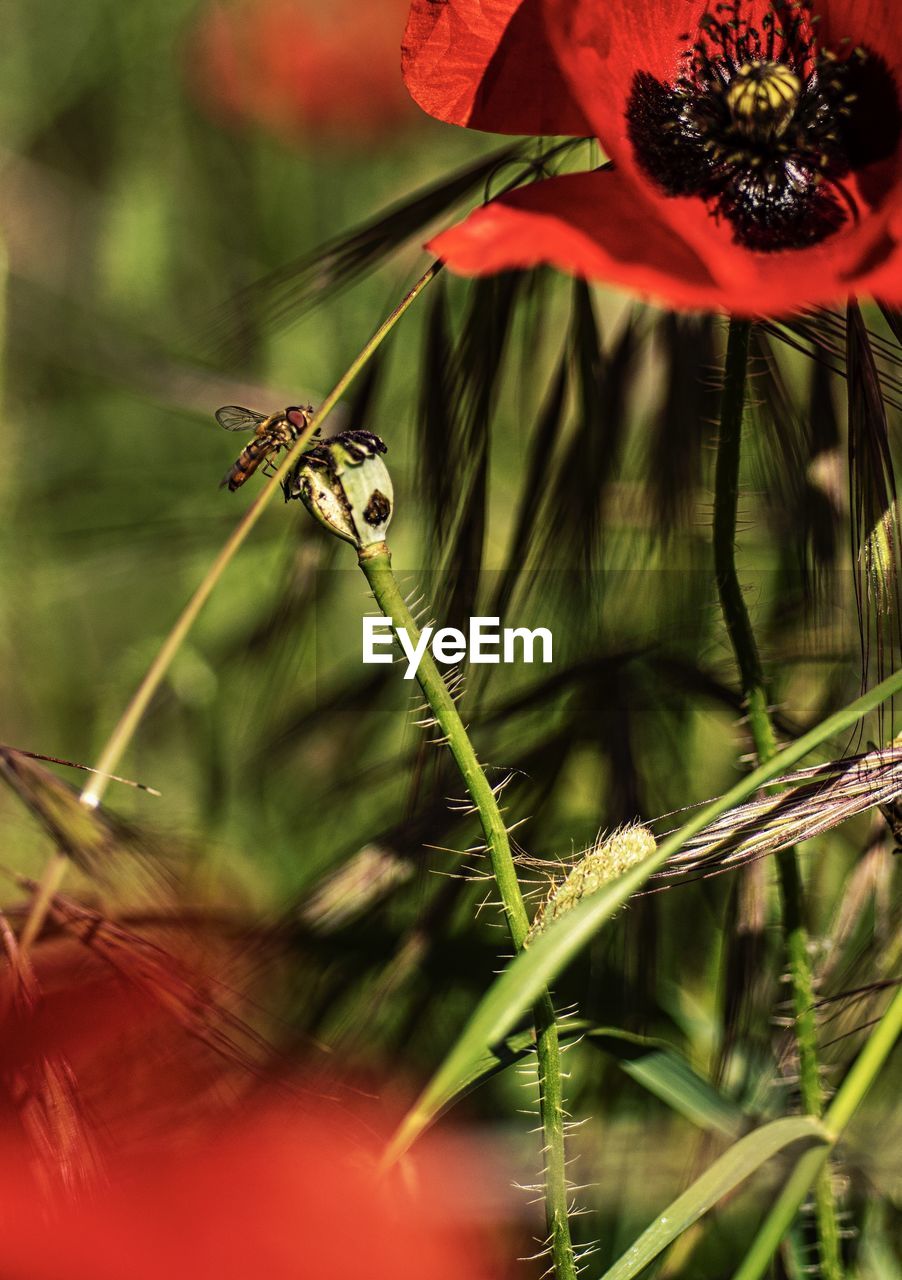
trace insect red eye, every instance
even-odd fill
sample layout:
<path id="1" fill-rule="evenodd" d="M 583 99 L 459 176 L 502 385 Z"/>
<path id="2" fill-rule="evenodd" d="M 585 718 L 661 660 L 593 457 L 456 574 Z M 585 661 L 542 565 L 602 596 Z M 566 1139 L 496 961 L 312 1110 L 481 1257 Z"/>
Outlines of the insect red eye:
<path id="1" fill-rule="evenodd" d="M 289 407 L 286 411 L 286 420 L 293 426 L 298 429 L 304 429 L 307 425 L 308 420 L 306 412 L 302 409 L 295 407 Z"/>

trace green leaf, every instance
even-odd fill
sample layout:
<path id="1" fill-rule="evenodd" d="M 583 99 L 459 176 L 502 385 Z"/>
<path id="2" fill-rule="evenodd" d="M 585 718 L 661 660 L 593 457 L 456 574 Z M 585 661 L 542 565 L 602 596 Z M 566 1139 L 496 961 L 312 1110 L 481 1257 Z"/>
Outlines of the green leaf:
<path id="1" fill-rule="evenodd" d="M 614 1056 L 624 1072 L 677 1113 L 705 1131 L 718 1132 L 730 1138 L 736 1138 L 747 1120 L 742 1110 L 695 1070 L 683 1056 L 665 1042 L 605 1028 L 588 1031 L 586 1039 Z"/>
<path id="2" fill-rule="evenodd" d="M 385 1154 L 386 1163 L 398 1158 L 460 1091 L 462 1083 L 472 1078 L 474 1065 L 501 1043 L 539 996 L 614 914 L 686 841 L 727 810 L 739 804 L 834 735 L 845 732 L 870 711 L 902 688 L 902 671 L 898 671 L 791 744 L 748 775 L 717 800 L 696 811 L 684 826 L 664 840 L 650 858 L 599 892 L 588 897 L 566 915 L 557 920 L 500 974 L 474 1011 L 465 1029 L 399 1128 Z"/>
<path id="3" fill-rule="evenodd" d="M 829 1137 L 822 1124 L 813 1117 L 792 1117 L 773 1121 L 741 1139 L 728 1149 L 691 1187 L 668 1206 L 604 1275 L 601 1280 L 629 1280 L 636 1275 L 725 1195 L 732 1191 L 763 1164 L 787 1146 L 805 1139 L 818 1144 L 828 1145 Z"/>
<path id="4" fill-rule="evenodd" d="M 386 1160 L 390 1162 L 399 1157 L 452 1101 L 465 1081 L 472 1079 L 473 1067 L 490 1052 L 500 1056 L 502 1042 L 522 1014 L 533 1005 L 553 977 L 565 967 L 605 921 L 645 880 L 662 858 L 659 852 L 596 894 L 585 899 L 567 915 L 557 920 L 506 968 L 479 1003 L 463 1033 L 451 1050 L 418 1101 L 402 1122 L 388 1149 Z"/>
<path id="5" fill-rule="evenodd" d="M 736 1139 L 747 1119 L 742 1110 L 700 1075 L 674 1047 L 659 1039 L 632 1033 L 619 1029 L 568 1019 L 558 1030 L 562 1042 L 580 1038 L 613 1057 L 624 1072 L 648 1091 L 704 1131 L 719 1133 Z M 507 1037 L 502 1044 L 476 1062 L 446 1107 L 496 1074 L 530 1056 L 535 1049 L 535 1036 L 531 1030 Z"/>

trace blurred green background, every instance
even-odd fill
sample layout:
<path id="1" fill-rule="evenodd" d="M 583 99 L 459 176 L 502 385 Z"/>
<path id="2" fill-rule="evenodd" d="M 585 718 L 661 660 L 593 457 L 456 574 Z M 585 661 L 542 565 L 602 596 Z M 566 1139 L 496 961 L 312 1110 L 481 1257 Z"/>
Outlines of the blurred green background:
<path id="1" fill-rule="evenodd" d="M 166 633 L 263 478 L 234 495 L 217 488 L 243 441 L 218 429 L 213 410 L 233 401 L 266 411 L 322 397 L 425 264 L 420 232 L 347 290 L 304 286 L 307 311 L 292 310 L 292 278 L 266 279 L 418 189 L 497 150 L 499 140 L 437 124 L 404 99 L 396 63 L 405 3 L 356 18 L 351 6 L 210 9 L 177 0 L 115 4 L 107 0 L 5 0 L 0 69 L 0 210 L 4 278 L 0 581 L 3 741 L 90 764 Z M 485 285 L 443 280 L 404 318 L 377 370 L 335 415 L 384 436 L 397 497 L 391 540 L 400 577 L 425 589 L 430 613 L 447 621 L 501 602 L 508 625 L 550 625 L 557 637 L 554 667 L 470 673 L 464 709 L 481 754 L 499 778 L 514 773 L 505 797 L 521 843 L 534 857 L 564 858 L 619 822 L 653 818 L 718 793 L 733 781 L 748 745 L 708 564 L 709 483 L 721 322 L 677 317 L 542 273 Z M 134 820 L 216 900 L 285 923 L 298 965 L 278 997 L 282 1025 L 413 1073 L 427 1071 L 490 979 L 503 943 L 482 882 L 445 876 L 477 837 L 472 822 L 447 809 L 460 784 L 414 724 L 399 672 L 360 665 L 360 616 L 369 606 L 349 548 L 332 544 L 299 508 L 275 501 L 215 593 L 130 748 L 122 771 L 162 790 L 162 800 L 116 787 L 107 804 Z M 744 474 L 742 566 L 774 679 L 783 732 L 792 732 L 852 698 L 862 679 L 845 501 L 843 382 L 785 347 L 759 348 L 759 384 Z M 783 995 L 771 867 L 765 865 L 678 889 L 634 905 L 561 983 L 560 996 L 603 1024 L 666 1036 L 756 1115 L 781 1106 L 781 1034 L 771 1021 Z M 882 828 L 862 818 L 805 851 L 824 995 L 889 974 L 897 909 Z M 666 1140 L 674 1168 L 649 1149 L 663 1201 L 685 1178 L 688 1125 L 591 1049 L 572 1056 L 571 1110 L 612 1126 L 613 1148 L 636 1175 L 635 1125 Z M 607 1162 L 602 1235 L 611 1258 L 647 1216 L 648 1182 L 623 1180 Z M 12 794 L 1 795 L 6 862 L 31 871 L 43 864 L 49 842 Z M 855 1162 L 848 1204 L 860 1226 L 869 1180 L 890 1206 L 901 1185 L 893 1161 Z M 517 1080 L 503 1077 L 473 1101 L 474 1113 L 514 1120 Z M 846 1062 L 857 1042 L 840 1040 L 826 1056 Z"/>

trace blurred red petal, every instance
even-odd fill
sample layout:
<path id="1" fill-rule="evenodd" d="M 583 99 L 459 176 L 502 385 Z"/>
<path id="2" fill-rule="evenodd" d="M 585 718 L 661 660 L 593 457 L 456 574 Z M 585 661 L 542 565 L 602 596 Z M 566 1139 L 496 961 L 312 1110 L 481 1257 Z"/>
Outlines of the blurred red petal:
<path id="1" fill-rule="evenodd" d="M 380 4 L 362 7 L 349 0 L 334 0 L 326 7 L 289 0 L 242 0 L 236 3 L 210 5 L 201 15 L 190 41 L 190 75 L 194 93 L 205 107 L 226 122 L 249 121 L 290 140 L 345 139 L 352 144 L 390 134 L 401 124 L 417 119 L 398 73 L 398 56 L 407 0 L 380 0 Z"/>
<path id="2" fill-rule="evenodd" d="M 545 36 L 541 0 L 413 0 L 402 47 L 402 65 L 405 81 L 414 100 L 428 113 L 446 122 L 500 133 L 521 134 L 591 134 L 592 128 L 568 91 Z"/>
<path id="3" fill-rule="evenodd" d="M 429 246 L 451 269 L 467 276 L 548 264 L 578 276 L 623 286 L 673 306 L 695 309 L 723 308 L 735 314 L 784 314 L 818 302 L 836 302 L 879 279 L 888 302 L 897 299 L 899 243 L 890 213 L 869 217 L 862 226 L 824 246 L 777 255 L 756 255 L 733 245 L 727 228 L 717 227 L 698 200 L 653 201 L 624 175 L 611 170 L 553 178 L 518 190 L 474 212 L 461 223 L 436 237 Z M 694 236 L 685 238 L 661 209 L 668 204 L 679 207 Z M 707 228 L 707 242 L 699 232 Z"/>
<path id="4" fill-rule="evenodd" d="M 304 1095 L 287 1079 L 265 1087 L 256 1073 L 238 1073 L 190 1035 L 156 1001 L 146 1000 L 72 942 L 62 941 L 37 948 L 35 982 L 2 984 L 4 1053 L 0 1061 L 0 1218 L 4 1280 L 197 1280 L 208 1275 L 228 1280 L 257 1276 L 285 1280 L 307 1275 L 339 1280 L 422 1280 L 501 1280 L 505 1268 L 490 1253 L 500 1242 L 485 1203 L 498 1208 L 497 1188 L 508 1182 L 483 1149 L 474 1151 L 444 1131 L 428 1136 L 407 1168 L 382 1174 L 377 1164 L 397 1118 L 385 1102 L 378 1105 L 328 1081 L 328 1097 L 314 1093 L 315 1063 L 306 1064 Z"/>
<path id="5" fill-rule="evenodd" d="M 351 1112 L 314 1098 L 301 1107 L 284 1103 L 275 1109 L 251 1105 L 239 1121 L 208 1135 L 205 1143 L 175 1144 L 164 1155 L 118 1170 L 86 1200 L 55 1205 L 53 1231 L 44 1229 L 44 1208 L 24 1184 L 18 1162 L 0 1154 L 0 1221 L 3 1231 L 3 1275 L 10 1280 L 122 1280 L 194 1280 L 207 1276 L 238 1280 L 257 1275 L 272 1280 L 297 1280 L 301 1275 L 353 1280 L 364 1274 L 371 1280 L 498 1280 L 503 1273 L 487 1255 L 484 1229 L 477 1226 L 483 1162 L 442 1145 L 417 1170 L 413 1184 L 398 1172 L 383 1176 L 377 1169 L 378 1145 L 361 1138 L 375 1116 Z"/>

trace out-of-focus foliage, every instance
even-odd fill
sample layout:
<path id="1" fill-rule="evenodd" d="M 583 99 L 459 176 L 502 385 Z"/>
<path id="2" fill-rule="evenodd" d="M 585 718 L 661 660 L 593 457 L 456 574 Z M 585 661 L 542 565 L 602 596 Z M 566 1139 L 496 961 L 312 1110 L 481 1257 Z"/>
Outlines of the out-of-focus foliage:
<path id="1" fill-rule="evenodd" d="M 217 488 L 242 439 L 219 431 L 211 414 L 222 403 L 248 404 L 263 411 L 320 400 L 423 265 L 421 228 L 449 201 L 499 188 L 533 157 L 522 149 L 423 204 L 375 271 L 316 292 L 310 253 L 454 171 L 472 170 L 492 155 L 492 141 L 390 108 L 353 83 L 327 128 L 315 109 L 278 122 L 265 111 L 221 111 L 225 80 L 197 33 L 240 19 L 178 0 L 10 0 L 0 58 L 0 207 L 4 310 L 0 579 L 0 685 L 4 743 L 91 763 L 170 625 L 250 498 Z M 370 428 L 386 440 L 395 493 L 392 545 L 397 573 L 444 623 L 479 611 L 555 632 L 554 665 L 471 670 L 461 707 L 492 776 L 514 775 L 503 797 L 523 848 L 554 863 L 620 823 L 653 818 L 726 790 L 748 745 L 709 563 L 711 457 L 724 333 L 719 319 L 673 316 L 543 273 L 471 284 L 441 277 L 404 321 L 332 425 Z M 108 807 L 147 838 L 190 896 L 275 930 L 280 975 L 263 995 L 266 1033 L 288 1045 L 312 1035 L 348 1062 L 381 1060 L 403 1077 L 427 1074 L 489 981 L 506 942 L 486 897 L 475 822 L 446 802 L 461 789 L 447 759 L 425 742 L 397 669 L 360 664 L 360 617 L 370 606 L 354 562 L 293 504 L 269 509 L 183 647 L 122 768 L 164 794 L 111 790 Z M 849 512 L 845 319 L 822 315 L 758 331 L 742 505 L 742 571 L 773 687 L 780 733 L 789 737 L 855 695 L 863 675 L 859 625 Z M 558 985 L 558 1000 L 597 1025 L 660 1038 L 752 1125 L 792 1108 L 794 1061 L 785 1030 L 771 865 L 765 862 L 638 900 Z M 594 1117 L 576 1176 L 601 1183 L 581 1231 L 610 1263 L 646 1222 L 651 1195 L 664 1206 L 697 1172 L 711 1142 L 622 1061 L 591 1043 L 569 1051 L 569 1110 Z M 899 978 L 897 873 L 882 826 L 863 816 L 804 848 L 828 1070 L 839 1078 L 884 992 L 850 1004 L 841 993 Z M 885 463 L 898 442 L 894 322 L 874 314 L 870 392 L 886 393 L 885 420 L 851 387 L 857 461 L 874 485 L 851 509 L 879 524 L 892 496 Z M 847 1207 L 866 1253 L 887 1251 L 900 1172 L 866 1137 L 893 1100 L 885 1094 L 844 1151 Z M 674 1261 L 675 1274 L 713 1274 L 736 1258 L 734 1232 L 750 1232 L 769 1188 L 763 1182 Z M 52 849 L 45 832 L 11 791 L 0 793 L 5 865 L 33 875 Z M 471 1097 L 471 1115 L 514 1123 L 523 1101 L 516 1072 L 505 1071 Z M 337 86 L 326 57 L 288 58 L 283 85 L 303 75 L 304 101 L 324 105 Z M 287 263 L 303 263 L 307 311 L 297 320 L 272 297 L 292 298 Z M 68 890 L 115 914 L 97 881 L 74 871 Z M 238 74 L 273 90 L 247 40 Z M 390 38 L 399 43 L 404 5 L 384 7 Z M 306 0 L 292 14 L 319 22 L 325 7 Z"/>

